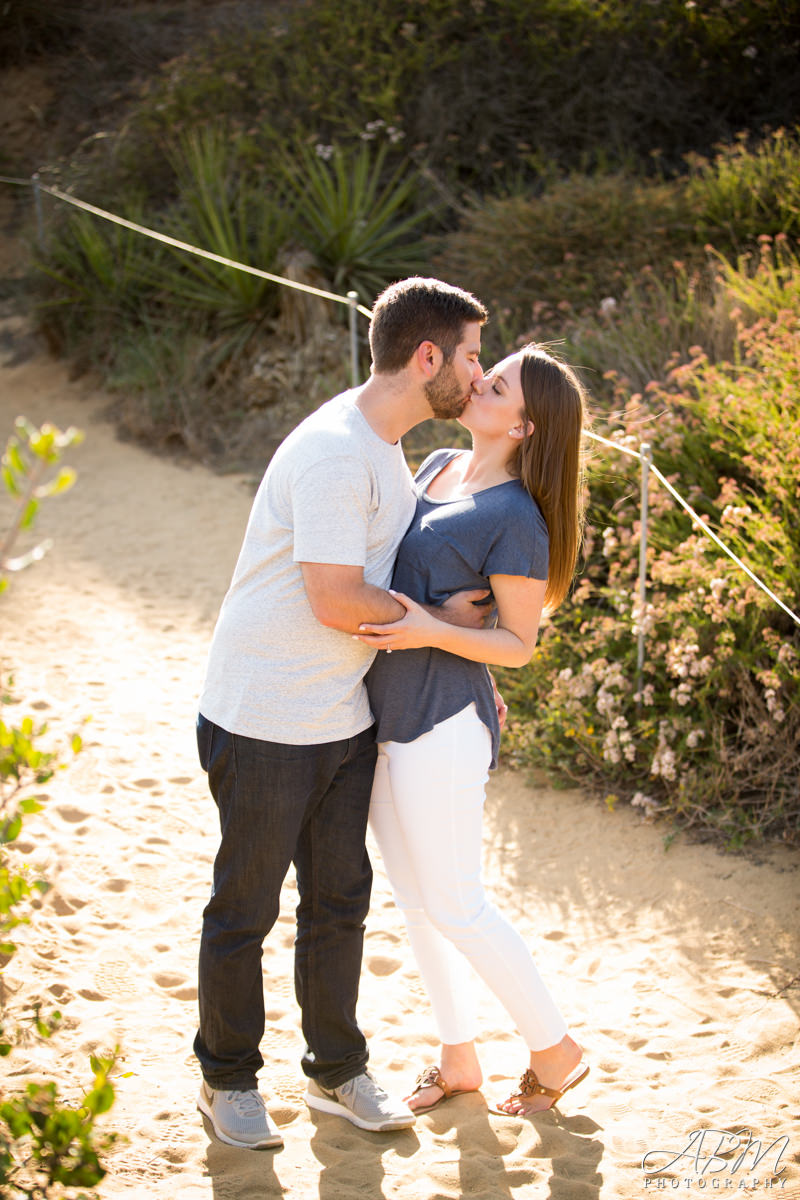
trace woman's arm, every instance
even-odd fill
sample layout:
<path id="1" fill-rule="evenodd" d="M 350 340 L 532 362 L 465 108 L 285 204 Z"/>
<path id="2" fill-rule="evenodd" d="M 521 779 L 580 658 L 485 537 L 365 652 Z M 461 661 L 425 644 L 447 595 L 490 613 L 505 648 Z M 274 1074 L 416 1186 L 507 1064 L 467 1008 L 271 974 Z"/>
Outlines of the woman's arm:
<path id="1" fill-rule="evenodd" d="M 303 582 L 314 615 L 319 622 L 328 627 L 351 633 L 359 628 L 364 621 L 373 622 L 378 629 L 384 627 L 376 622 L 399 622 L 404 616 L 404 606 L 387 591 L 364 581 L 362 567 L 331 564 L 300 562 Z M 441 614 L 435 625 L 446 622 L 475 628 L 482 626 L 488 610 L 485 589 L 473 589 L 454 594 L 437 610 L 427 609 Z"/>
<path id="2" fill-rule="evenodd" d="M 361 624 L 357 636 L 367 644 L 377 649 L 398 650 L 431 646 L 473 661 L 511 667 L 521 667 L 530 660 L 535 646 L 542 612 L 546 582 L 525 577 L 499 574 L 489 577 L 498 612 L 497 625 L 489 629 L 467 629 L 441 622 L 401 593 L 392 593 L 408 611 L 401 620 L 387 625 Z"/>

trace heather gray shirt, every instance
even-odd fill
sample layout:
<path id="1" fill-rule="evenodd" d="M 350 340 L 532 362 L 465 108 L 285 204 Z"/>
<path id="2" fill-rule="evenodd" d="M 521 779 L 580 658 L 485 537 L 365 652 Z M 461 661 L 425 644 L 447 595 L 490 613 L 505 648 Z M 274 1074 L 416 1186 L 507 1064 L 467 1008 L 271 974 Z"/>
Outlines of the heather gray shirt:
<path id="1" fill-rule="evenodd" d="M 371 725 L 372 719 L 363 678 L 375 652 L 347 633 L 323 626 L 315 618 L 304 587 L 301 562 L 362 566 L 366 581 L 382 588 L 389 584 L 396 550 L 414 511 L 414 485 L 400 445 L 381 440 L 355 405 L 355 390 L 331 400 L 307 418 L 286 438 L 271 460 L 254 501 L 232 582 L 223 602 L 210 647 L 205 682 L 199 704 L 202 715 L 230 732 L 262 740 L 300 745 L 328 742 L 351 737 Z"/>
<path id="2" fill-rule="evenodd" d="M 391 585 L 420 603 L 440 606 L 454 591 L 489 587 L 488 577 L 498 573 L 546 580 L 548 569 L 548 530 L 540 509 L 519 481 L 513 480 L 457 500 L 435 500 L 426 494 L 427 485 L 459 451 L 439 449 L 427 458 L 415 477 L 417 498 L 415 514 L 400 546 Z M 410 742 L 475 701 L 478 714 L 492 734 L 492 767 L 496 767 L 500 732 L 488 667 L 431 647 L 393 652 L 392 656 L 380 651 L 367 676 L 367 688 L 377 724 L 377 741 Z"/>

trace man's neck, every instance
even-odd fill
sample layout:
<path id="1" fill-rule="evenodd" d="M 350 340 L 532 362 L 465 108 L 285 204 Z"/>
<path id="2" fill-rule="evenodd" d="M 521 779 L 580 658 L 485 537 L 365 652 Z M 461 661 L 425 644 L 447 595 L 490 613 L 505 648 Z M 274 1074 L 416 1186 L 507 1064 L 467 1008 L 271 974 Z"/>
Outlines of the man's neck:
<path id="1" fill-rule="evenodd" d="M 432 416 L 430 407 L 423 393 L 417 395 L 402 372 L 397 375 L 372 375 L 359 390 L 355 403 L 375 433 L 384 441 L 394 444 L 413 427 Z"/>

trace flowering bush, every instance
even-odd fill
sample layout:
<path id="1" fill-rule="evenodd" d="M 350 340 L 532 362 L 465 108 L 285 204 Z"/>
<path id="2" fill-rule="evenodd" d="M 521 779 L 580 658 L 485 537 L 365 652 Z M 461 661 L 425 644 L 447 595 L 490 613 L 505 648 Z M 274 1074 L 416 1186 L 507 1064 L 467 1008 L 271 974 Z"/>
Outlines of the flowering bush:
<path id="1" fill-rule="evenodd" d="M 670 813 L 687 825 L 720 832 L 733 847 L 764 834 L 792 839 L 800 828 L 800 629 L 790 616 L 692 522 L 664 486 L 650 477 L 647 602 L 640 604 L 638 585 L 640 514 L 635 460 L 603 446 L 589 472 L 591 498 L 582 569 L 572 597 L 541 632 L 539 649 L 529 669 L 502 678 L 506 694 L 524 713 L 526 751 L 534 763 L 629 799 L 646 814 Z M 602 433 L 634 451 L 644 441 L 652 442 L 655 466 L 732 551 L 795 614 L 800 606 L 800 532 L 796 518 L 800 487 L 800 267 L 786 247 L 765 237 L 756 264 L 727 269 L 724 283 L 738 327 L 733 361 L 712 362 L 701 347 L 640 395 L 618 380 L 619 421 Z M 638 632 L 644 632 L 644 662 L 637 668 Z"/>

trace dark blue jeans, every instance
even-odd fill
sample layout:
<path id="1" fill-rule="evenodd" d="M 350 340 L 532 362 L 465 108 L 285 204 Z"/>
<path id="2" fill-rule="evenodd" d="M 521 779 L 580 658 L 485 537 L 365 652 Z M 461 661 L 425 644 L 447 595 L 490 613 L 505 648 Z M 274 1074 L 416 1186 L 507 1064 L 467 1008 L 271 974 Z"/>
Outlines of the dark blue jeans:
<path id="1" fill-rule="evenodd" d="M 307 1047 L 301 1063 L 306 1074 L 332 1089 L 364 1070 L 368 1056 L 365 1039 L 355 1020 L 365 921 L 369 906 L 372 875 L 365 839 L 376 752 L 373 728 L 343 741 L 302 746 L 268 742 L 229 733 L 200 715 L 197 727 L 199 753 L 220 817 L 221 841 L 214 865 L 212 897 L 204 911 L 199 960 L 199 1029 L 194 1046 L 205 1080 L 222 1090 L 252 1089 L 263 1060 L 259 1048 L 265 1025 L 262 943 L 279 915 L 281 887 L 292 861 L 295 865 L 299 897 L 295 951 L 295 988 Z"/>

